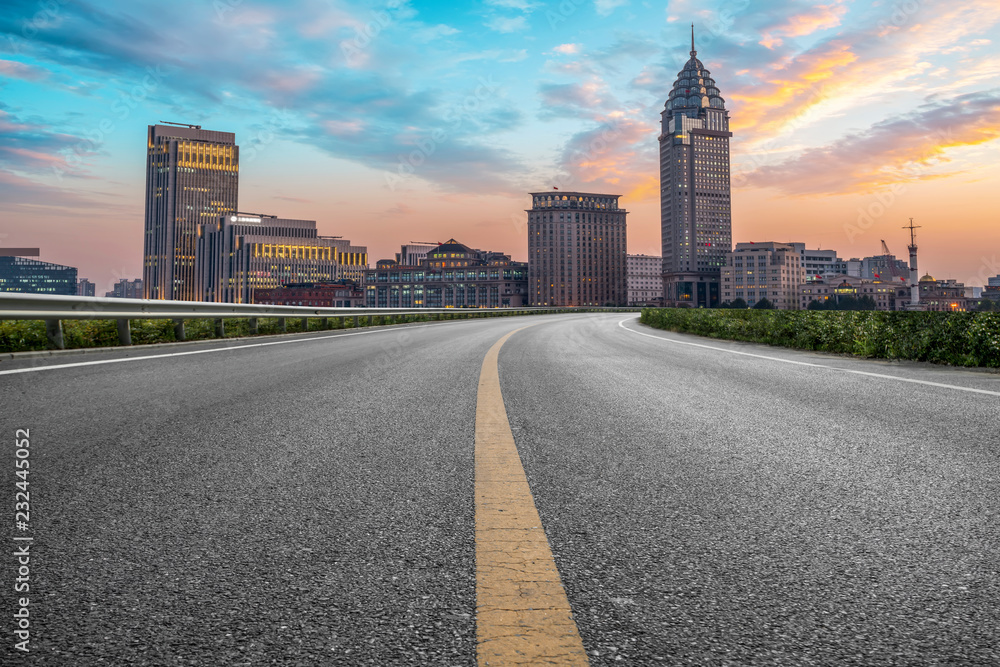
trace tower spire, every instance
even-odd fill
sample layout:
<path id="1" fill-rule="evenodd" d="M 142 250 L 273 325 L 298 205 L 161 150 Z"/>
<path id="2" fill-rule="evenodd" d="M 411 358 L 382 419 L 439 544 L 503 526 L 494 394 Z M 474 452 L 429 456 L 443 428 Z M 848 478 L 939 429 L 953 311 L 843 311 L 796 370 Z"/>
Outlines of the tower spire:
<path id="1" fill-rule="evenodd" d="M 694 25 L 692 22 L 691 27 L 691 50 L 690 55 L 694 56 L 698 55 L 695 49 L 694 30 Z"/>

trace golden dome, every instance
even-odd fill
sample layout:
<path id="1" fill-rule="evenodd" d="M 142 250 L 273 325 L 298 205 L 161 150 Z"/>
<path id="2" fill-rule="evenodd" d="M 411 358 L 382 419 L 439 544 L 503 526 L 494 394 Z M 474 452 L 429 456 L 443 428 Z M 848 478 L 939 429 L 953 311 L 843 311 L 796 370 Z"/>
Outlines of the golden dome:
<path id="1" fill-rule="evenodd" d="M 919 282 L 935 282 L 935 280 L 933 276 L 932 276 L 928 273 L 921 277 Z"/>

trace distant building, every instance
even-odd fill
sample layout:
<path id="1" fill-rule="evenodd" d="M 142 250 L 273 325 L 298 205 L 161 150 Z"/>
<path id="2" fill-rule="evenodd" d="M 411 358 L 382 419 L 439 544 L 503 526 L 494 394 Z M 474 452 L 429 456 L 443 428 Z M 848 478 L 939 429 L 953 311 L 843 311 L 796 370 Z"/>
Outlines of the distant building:
<path id="1" fill-rule="evenodd" d="M 514 261 L 507 254 L 472 249 L 453 239 L 432 249 L 420 263 L 403 265 L 393 260 L 379 260 L 374 270 L 368 271 L 365 289 L 367 307 L 420 308 L 501 308 L 526 306 L 528 299 L 528 264 Z"/>
<path id="2" fill-rule="evenodd" d="M 96 284 L 87 279 L 79 279 L 77 285 L 77 290 L 76 294 L 79 296 L 83 296 L 94 297 L 96 294 Z"/>
<path id="3" fill-rule="evenodd" d="M 988 284 L 984 288 L 981 297 L 983 299 L 992 301 L 996 303 L 1000 303 L 1000 275 L 988 278 Z"/>
<path id="4" fill-rule="evenodd" d="M 730 302 L 741 298 L 750 306 L 765 298 L 777 309 L 792 310 L 799 308 L 798 288 L 805 280 L 805 273 L 801 263 L 801 256 L 792 244 L 772 242 L 738 243 L 733 251 L 725 255 L 725 263 L 721 270 L 721 289 L 723 302 Z"/>
<path id="5" fill-rule="evenodd" d="M 626 210 L 619 208 L 619 195 L 554 191 L 532 193 L 532 208 L 528 210 L 529 294 L 531 305 L 544 306 L 619 306 L 627 303 L 626 268 Z"/>
<path id="6" fill-rule="evenodd" d="M 866 279 L 873 280 L 877 279 L 908 284 L 909 274 L 909 267 L 906 261 L 901 260 L 890 254 L 865 257 L 861 261 L 860 277 Z"/>
<path id="7" fill-rule="evenodd" d="M 34 258 L 39 256 L 39 248 L 2 248 L 0 252 L 0 291 L 60 295 L 77 295 L 77 268 L 41 261 Z"/>
<path id="8" fill-rule="evenodd" d="M 120 279 L 113 285 L 113 290 L 105 293 L 105 297 L 114 298 L 142 299 L 144 292 L 142 279 L 135 279 L 130 281 L 126 279 Z"/>
<path id="9" fill-rule="evenodd" d="M 410 243 L 401 246 L 401 252 L 396 254 L 396 262 L 401 265 L 418 265 L 422 260 L 426 259 L 428 252 L 438 247 L 439 243 L 428 244 L 422 243 Z"/>
<path id="10" fill-rule="evenodd" d="M 844 260 L 839 257 L 836 250 L 809 249 L 805 247 L 806 243 L 795 242 L 788 244 L 793 246 L 800 255 L 802 266 L 805 272 L 806 281 L 825 278 L 829 276 L 850 274 L 850 260 Z"/>
<path id="11" fill-rule="evenodd" d="M 221 216 L 237 212 L 239 169 L 239 152 L 234 133 L 203 130 L 198 126 L 158 125 L 148 126 L 143 281 L 148 299 L 201 300 L 201 292 L 197 283 L 196 251 L 198 224 L 210 224 Z"/>
<path id="12" fill-rule="evenodd" d="M 333 308 L 356 307 L 364 306 L 365 300 L 365 292 L 355 282 L 348 280 L 334 282 L 302 283 L 287 284 L 273 289 L 262 289 L 254 292 L 254 303 L 274 305 L 289 305 Z"/>
<path id="13" fill-rule="evenodd" d="M 936 280 L 930 274 L 926 274 L 919 280 L 919 288 L 920 292 L 919 303 L 922 310 L 942 312 L 961 312 L 975 310 L 980 300 L 966 294 L 966 286 L 953 279 L 943 280 Z"/>
<path id="14" fill-rule="evenodd" d="M 657 256 L 638 254 L 634 255 L 628 254 L 626 260 L 627 302 L 629 306 L 642 305 L 663 305 L 662 257 Z"/>
<path id="15" fill-rule="evenodd" d="M 367 249 L 362 246 L 354 246 L 346 240 L 318 235 L 315 221 L 283 219 L 278 217 L 238 213 L 230 216 L 221 216 L 211 223 L 199 225 L 197 244 L 199 300 L 227 303 L 253 303 L 255 290 L 276 288 L 283 284 L 328 282 L 349 279 L 361 282 L 367 269 Z"/>
<path id="16" fill-rule="evenodd" d="M 826 276 L 822 279 L 805 282 L 798 287 L 800 309 L 807 309 L 810 303 L 814 301 L 824 304 L 831 302 L 837 303 L 846 296 L 858 299 L 869 296 L 875 303 L 875 309 L 884 311 L 897 310 L 904 310 L 909 298 L 909 289 L 905 284 L 879 280 L 872 280 L 843 274 Z"/>

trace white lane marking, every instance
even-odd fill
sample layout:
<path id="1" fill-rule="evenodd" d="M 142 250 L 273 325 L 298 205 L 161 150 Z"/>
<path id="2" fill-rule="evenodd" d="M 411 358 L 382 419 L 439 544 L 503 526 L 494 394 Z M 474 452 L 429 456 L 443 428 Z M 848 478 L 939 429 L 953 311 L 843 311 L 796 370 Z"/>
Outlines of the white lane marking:
<path id="1" fill-rule="evenodd" d="M 786 359 L 757 354 L 667 338 L 638 331 L 625 327 L 624 323 L 631 320 L 627 319 L 619 322 L 621 328 L 632 333 L 672 343 L 696 347 L 733 354 L 780 362 L 789 364 L 819 368 L 864 376 L 895 380 L 899 381 L 989 395 L 1000 397 L 1000 392 L 922 380 L 856 370 L 846 369 L 820 364 Z"/>
<path id="2" fill-rule="evenodd" d="M 453 321 L 440 323 L 381 329 L 329 335 L 307 338 L 302 338 L 249 344 L 190 351 L 111 359 L 33 367 L 0 371 L 0 375 L 8 375 L 87 366 L 174 357 L 219 352 L 233 351 L 275 345 L 308 342 L 349 336 L 382 333 L 420 328 L 432 327 L 453 324 Z"/>

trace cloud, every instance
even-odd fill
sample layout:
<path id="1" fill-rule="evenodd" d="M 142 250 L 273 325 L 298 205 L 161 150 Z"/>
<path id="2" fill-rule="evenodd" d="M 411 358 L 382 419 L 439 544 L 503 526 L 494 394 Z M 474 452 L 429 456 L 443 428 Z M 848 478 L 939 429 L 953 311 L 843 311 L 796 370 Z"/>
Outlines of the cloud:
<path id="1" fill-rule="evenodd" d="M 0 110 L 0 165 L 16 172 L 53 175 L 55 173 L 66 175 L 77 175 L 83 159 L 93 154 L 99 148 L 92 142 L 83 140 L 79 137 L 56 131 L 50 126 L 37 122 L 25 121 L 4 110 Z"/>
<path id="2" fill-rule="evenodd" d="M 564 177 L 555 179 L 563 184 L 559 187 L 598 187 L 633 191 L 644 175 L 656 170 L 656 132 L 641 118 L 632 118 L 621 112 L 615 112 L 596 121 L 589 129 L 576 133 L 565 145 L 560 155 L 559 168 Z"/>
<path id="3" fill-rule="evenodd" d="M 847 11 L 847 7 L 838 1 L 827 5 L 817 5 L 788 17 L 784 22 L 766 31 L 759 43 L 770 50 L 783 43 L 782 37 L 797 37 L 806 36 L 818 31 L 838 27 Z"/>
<path id="4" fill-rule="evenodd" d="M 545 83 L 539 85 L 539 94 L 543 106 L 539 118 L 546 119 L 564 117 L 593 119 L 597 110 L 606 109 L 611 110 L 619 106 L 603 82 L 596 77 L 589 81 L 581 83 L 567 83 L 563 84 Z"/>
<path id="5" fill-rule="evenodd" d="M 538 4 L 524 0 L 486 0 L 486 4 L 488 5 L 505 9 L 516 9 L 527 13 L 532 11 L 538 7 Z"/>
<path id="6" fill-rule="evenodd" d="M 566 55 L 576 54 L 580 52 L 580 44 L 568 43 L 566 44 L 562 44 L 557 46 L 552 49 L 552 53 Z"/>
<path id="7" fill-rule="evenodd" d="M 521 31 L 527 29 L 527 22 L 525 16 L 511 17 L 502 17 L 498 16 L 492 18 L 484 24 L 489 29 L 503 34 Z"/>
<path id="8" fill-rule="evenodd" d="M 38 81 L 48 77 L 48 72 L 43 69 L 17 61 L 7 60 L 0 59 L 0 76 L 25 80 L 28 81 Z"/>
<path id="9" fill-rule="evenodd" d="M 962 95 L 946 102 L 937 101 L 925 104 L 913 112 L 895 119 L 883 121 L 831 144 L 806 150 L 778 164 L 759 167 L 745 176 L 745 184 L 754 187 L 769 187 L 791 196 L 811 196 L 873 191 L 893 184 L 948 177 L 958 172 L 942 171 L 942 166 L 950 162 L 949 150 L 991 142 L 1000 138 L 1000 90 Z"/>
<path id="10" fill-rule="evenodd" d="M 612 13 L 618 7 L 628 4 L 628 0 L 595 0 L 594 4 L 597 14 L 601 16 L 606 16 Z"/>

